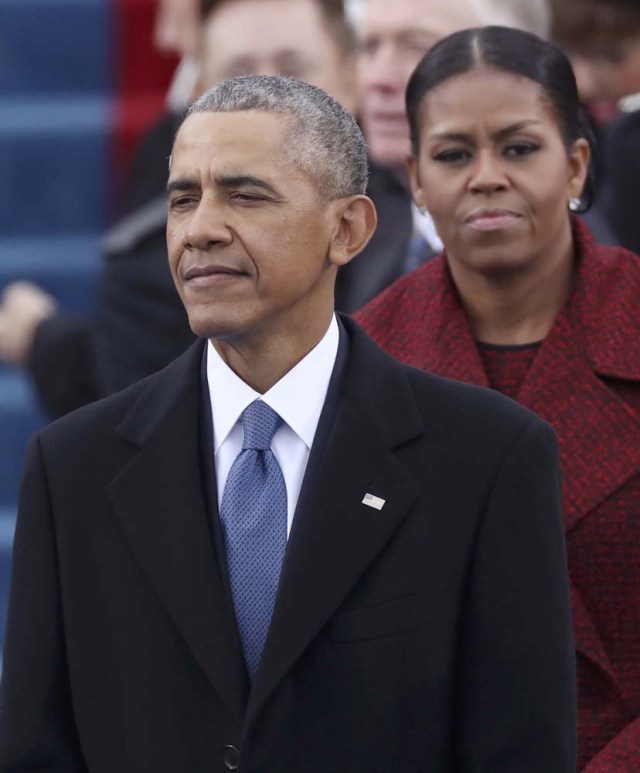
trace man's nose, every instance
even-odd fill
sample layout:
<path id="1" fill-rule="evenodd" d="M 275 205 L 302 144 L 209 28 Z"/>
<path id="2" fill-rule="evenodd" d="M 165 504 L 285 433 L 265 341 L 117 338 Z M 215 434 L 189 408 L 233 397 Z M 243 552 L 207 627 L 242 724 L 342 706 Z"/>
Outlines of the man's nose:
<path id="1" fill-rule="evenodd" d="M 406 80 L 402 66 L 400 54 L 396 45 L 390 42 L 385 42 L 377 46 L 374 51 L 364 53 L 360 68 L 361 79 L 365 87 L 381 89 L 387 91 L 404 91 Z"/>
<path id="2" fill-rule="evenodd" d="M 470 180 L 470 188 L 475 191 L 488 192 L 505 189 L 508 185 L 508 177 L 505 170 L 503 160 L 498 153 L 492 150 L 482 150 L 477 152 L 476 157 L 472 166 L 472 174 Z"/>
<path id="3" fill-rule="evenodd" d="M 263 76 L 279 76 L 285 74 L 278 67 L 276 63 L 270 59 L 266 58 L 256 62 L 253 74 Z"/>
<path id="4" fill-rule="evenodd" d="M 203 197 L 194 210 L 186 228 L 184 238 L 184 244 L 187 249 L 207 250 L 214 246 L 227 244 L 232 241 L 232 233 L 226 221 L 224 207 Z"/>

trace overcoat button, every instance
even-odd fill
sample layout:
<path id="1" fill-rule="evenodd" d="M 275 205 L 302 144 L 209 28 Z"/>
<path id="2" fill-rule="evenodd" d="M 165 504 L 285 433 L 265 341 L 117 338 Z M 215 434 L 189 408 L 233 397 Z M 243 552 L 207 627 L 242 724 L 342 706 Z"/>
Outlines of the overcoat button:
<path id="1" fill-rule="evenodd" d="M 239 765 L 239 751 L 234 745 L 228 745 L 224 747 L 223 759 L 225 767 L 229 770 L 237 770 Z"/>

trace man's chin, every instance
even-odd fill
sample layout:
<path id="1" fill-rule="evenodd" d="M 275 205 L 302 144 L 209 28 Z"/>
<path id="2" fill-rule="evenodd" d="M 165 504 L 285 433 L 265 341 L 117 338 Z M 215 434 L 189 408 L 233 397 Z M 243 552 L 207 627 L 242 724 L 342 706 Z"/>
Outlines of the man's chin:
<path id="1" fill-rule="evenodd" d="M 392 137 L 383 135 L 369 141 L 369 147 L 370 155 L 373 161 L 380 166 L 392 169 L 403 169 L 409 149 L 408 141 L 403 137 Z"/>
<path id="2" fill-rule="evenodd" d="M 211 340 L 231 338 L 239 332 L 237 323 L 227 315 L 204 313 L 200 311 L 193 311 L 188 314 L 190 328 L 196 336 Z"/>

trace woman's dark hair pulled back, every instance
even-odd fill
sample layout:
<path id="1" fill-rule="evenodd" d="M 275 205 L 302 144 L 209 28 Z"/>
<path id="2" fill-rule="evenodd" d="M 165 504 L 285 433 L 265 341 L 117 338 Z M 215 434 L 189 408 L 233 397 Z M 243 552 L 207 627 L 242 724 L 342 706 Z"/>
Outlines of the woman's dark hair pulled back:
<path id="1" fill-rule="evenodd" d="M 406 107 L 410 128 L 412 152 L 417 157 L 419 150 L 419 135 L 424 99 L 428 92 L 449 78 L 483 67 L 492 68 L 525 77 L 539 84 L 556 116 L 560 133 L 568 150 L 579 137 L 587 140 L 593 153 L 578 212 L 585 212 L 592 203 L 595 190 L 595 178 L 594 174 L 595 136 L 590 123 L 580 104 L 575 77 L 570 62 L 558 47 L 528 32 L 507 27 L 489 26 L 459 31 L 439 41 L 422 59 L 411 76 L 406 93 Z"/>

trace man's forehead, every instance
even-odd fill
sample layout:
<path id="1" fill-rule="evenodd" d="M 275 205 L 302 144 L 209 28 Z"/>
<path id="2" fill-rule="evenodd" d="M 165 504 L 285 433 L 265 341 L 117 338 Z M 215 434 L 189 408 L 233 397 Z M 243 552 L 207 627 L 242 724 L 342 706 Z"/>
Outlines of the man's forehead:
<path id="1" fill-rule="evenodd" d="M 287 166 L 287 159 L 283 151 L 287 125 L 287 117 L 264 111 L 205 112 L 195 113 L 187 117 L 177 133 L 171 157 L 171 174 L 195 173 L 199 169 L 221 170 L 230 165 L 237 171 L 241 168 L 278 167 Z"/>
<path id="2" fill-rule="evenodd" d="M 313 26 L 314 32 L 317 32 L 318 26 L 324 25 L 324 18 L 318 0 L 228 0 L 210 14 L 204 26 L 205 33 L 215 36 L 219 32 L 224 34 L 231 31 L 251 30 L 255 26 L 252 22 L 256 18 L 262 21 L 262 14 L 272 19 L 268 33 L 284 34 L 288 32 L 295 36 L 297 25 L 307 22 Z M 235 42 L 240 46 L 244 45 L 242 41 L 225 41 L 225 46 Z M 261 32 L 265 32 L 263 26 Z"/>
<path id="3" fill-rule="evenodd" d="M 211 144 L 233 147 L 237 146 L 258 147 L 262 144 L 274 145 L 281 142 L 285 135 L 288 127 L 288 118 L 280 114 L 263 110 L 232 110 L 230 111 L 205 111 L 193 113 L 185 119 L 177 133 L 174 145 L 174 153 L 177 147 L 201 147 Z M 259 136 L 255 135 L 259 129 Z"/>
<path id="4" fill-rule="evenodd" d="M 391 32 L 425 32 L 440 38 L 459 30 L 479 25 L 481 22 L 472 0 L 392 0 L 366 0 L 362 23 L 363 34 Z"/>

